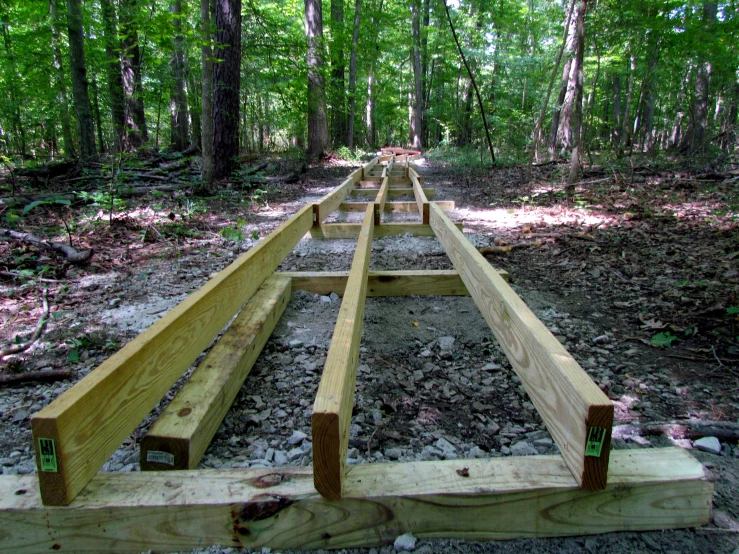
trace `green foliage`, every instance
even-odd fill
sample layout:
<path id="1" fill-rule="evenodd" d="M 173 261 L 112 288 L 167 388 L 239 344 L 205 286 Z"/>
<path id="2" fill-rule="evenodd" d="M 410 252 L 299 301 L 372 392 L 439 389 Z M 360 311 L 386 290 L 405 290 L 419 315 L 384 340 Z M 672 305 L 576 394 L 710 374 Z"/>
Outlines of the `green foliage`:
<path id="1" fill-rule="evenodd" d="M 22 212 L 23 216 L 35 208 L 42 205 L 64 205 L 68 206 L 71 205 L 71 201 L 65 198 L 49 198 L 51 199 L 37 200 L 32 202 L 24 206 Z"/>
<path id="2" fill-rule="evenodd" d="M 670 347 L 674 341 L 678 340 L 678 337 L 674 335 L 668 331 L 662 332 L 655 335 L 651 338 L 650 342 L 653 346 L 666 347 Z"/>

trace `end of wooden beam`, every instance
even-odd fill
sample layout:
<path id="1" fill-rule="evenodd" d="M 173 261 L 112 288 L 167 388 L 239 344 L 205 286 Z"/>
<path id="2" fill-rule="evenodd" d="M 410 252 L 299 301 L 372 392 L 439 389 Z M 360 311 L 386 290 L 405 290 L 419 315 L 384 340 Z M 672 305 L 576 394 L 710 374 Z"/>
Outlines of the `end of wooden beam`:
<path id="1" fill-rule="evenodd" d="M 141 455 L 140 464 L 141 471 L 163 471 L 192 469 L 191 459 L 193 458 L 191 450 L 191 441 L 185 438 L 177 437 L 170 437 L 147 434 L 142 440 L 140 446 Z"/>
<path id="2" fill-rule="evenodd" d="M 603 405 L 591 405 L 588 410 L 588 415 L 583 473 L 580 480 L 582 488 L 589 490 L 601 490 L 606 488 L 609 463 L 614 405 L 610 403 Z"/>
<path id="3" fill-rule="evenodd" d="M 313 413 L 311 421 L 312 429 L 312 441 L 314 446 L 318 447 L 321 451 L 314 451 L 313 462 L 314 486 L 321 495 L 330 500 L 341 500 L 344 477 L 343 472 L 344 462 L 341 458 L 340 424 L 339 417 L 336 413 Z"/>

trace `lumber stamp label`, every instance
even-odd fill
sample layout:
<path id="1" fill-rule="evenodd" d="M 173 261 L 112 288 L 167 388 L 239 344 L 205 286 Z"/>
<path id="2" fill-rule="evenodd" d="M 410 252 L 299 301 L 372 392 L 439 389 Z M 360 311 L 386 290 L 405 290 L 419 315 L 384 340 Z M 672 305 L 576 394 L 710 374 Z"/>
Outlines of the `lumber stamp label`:
<path id="1" fill-rule="evenodd" d="M 39 446 L 41 471 L 56 473 L 58 472 L 58 468 L 55 444 L 54 440 L 49 438 L 38 438 Z"/>
<path id="2" fill-rule="evenodd" d="M 147 451 L 146 459 L 148 463 L 149 462 L 165 464 L 170 466 L 174 466 L 175 461 L 175 457 L 173 454 L 161 451 L 151 451 Z"/>
<path id="3" fill-rule="evenodd" d="M 599 427 L 590 427 L 586 445 L 585 456 L 592 457 L 600 457 L 607 434 L 606 429 Z"/>

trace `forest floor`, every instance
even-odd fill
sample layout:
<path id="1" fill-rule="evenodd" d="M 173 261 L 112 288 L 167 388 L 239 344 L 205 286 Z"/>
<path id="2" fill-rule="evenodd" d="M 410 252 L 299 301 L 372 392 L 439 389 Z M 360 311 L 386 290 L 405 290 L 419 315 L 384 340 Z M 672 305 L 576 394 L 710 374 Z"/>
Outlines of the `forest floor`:
<path id="1" fill-rule="evenodd" d="M 637 425 L 692 420 L 739 423 L 739 241 L 737 180 L 731 173 L 640 165 L 635 169 L 589 168 L 573 199 L 562 192 L 567 166 L 554 164 L 537 168 L 528 183 L 522 167 L 474 171 L 435 160 L 419 168 L 438 198 L 457 201 L 453 216 L 476 247 L 500 247 L 487 258 L 496 267 L 509 271 L 513 287 L 617 406 L 613 448 L 640 448 L 677 444 L 690 450 L 716 478 L 713 523 L 700 529 L 479 543 L 467 541 L 419 540 L 415 552 L 652 552 L 739 552 L 739 446 L 736 439 L 722 441 L 720 455 L 700 451 L 678 430 L 648 435 Z M 4 226 L 65 241 L 64 221 L 69 226 L 75 247 L 95 250 L 90 264 L 76 267 L 16 241 L 0 241 L 0 349 L 29 338 L 41 317 L 44 289 L 52 314 L 39 340 L 21 354 L 7 356 L 0 366 L 0 378 L 30 371 L 70 370 L 69 379 L 0 386 L 0 473 L 35 473 L 29 418 L 303 206 L 339 184 L 352 167 L 334 161 L 308 170 L 296 184 L 286 185 L 269 176 L 256 188 L 224 187 L 215 198 L 198 198 L 181 189 L 131 199 L 110 218 L 107 204 L 44 204 L 27 212 L 3 208 Z M 462 297 L 368 298 L 348 463 L 357 463 L 555 453 L 555 446 L 472 300 Z M 296 293 L 201 463 L 201 468 L 311 465 L 310 412 L 339 306 L 338 298 Z M 371 269 L 453 269 L 436 239 L 407 236 L 374 240 Z M 355 240 L 303 240 L 283 263 L 281 270 L 323 271 L 348 269 Z M 104 471 L 137 471 L 141 437 L 181 384 L 182 379 L 104 466 Z M 290 165 L 277 160 L 266 172 L 287 173 Z M 392 546 L 351 552 L 395 552 Z M 29 180 L 19 183 L 31 194 L 34 187 Z M 353 221 L 359 214 L 350 213 L 338 219 Z M 209 552 L 236 552 L 213 547 Z"/>

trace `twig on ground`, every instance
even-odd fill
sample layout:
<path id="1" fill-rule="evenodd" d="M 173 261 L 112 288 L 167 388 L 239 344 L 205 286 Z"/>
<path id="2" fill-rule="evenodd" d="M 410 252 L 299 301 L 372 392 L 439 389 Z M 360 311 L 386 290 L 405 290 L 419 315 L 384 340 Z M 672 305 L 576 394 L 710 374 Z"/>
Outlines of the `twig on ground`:
<path id="1" fill-rule="evenodd" d="M 41 317 L 32 336 L 27 342 L 14 345 L 6 348 L 0 351 L 0 358 L 23 352 L 32 346 L 40 337 L 48 321 L 50 310 L 48 300 L 48 289 L 44 289 L 42 297 L 42 302 L 43 312 Z"/>
<path id="2" fill-rule="evenodd" d="M 13 374 L 0 374 L 0 385 L 9 385 L 20 384 L 32 381 L 51 382 L 66 379 L 72 377 L 72 372 L 69 370 L 40 370 L 38 371 L 30 371 Z"/>
<path id="3" fill-rule="evenodd" d="M 68 245 L 61 243 L 45 241 L 29 233 L 19 232 L 0 228 L 0 237 L 5 237 L 48 249 L 63 255 L 69 263 L 80 265 L 87 263 L 92 256 L 93 250 L 80 251 Z"/>

